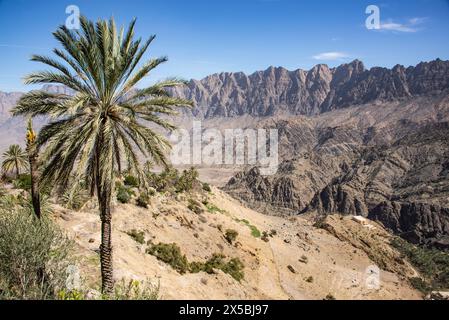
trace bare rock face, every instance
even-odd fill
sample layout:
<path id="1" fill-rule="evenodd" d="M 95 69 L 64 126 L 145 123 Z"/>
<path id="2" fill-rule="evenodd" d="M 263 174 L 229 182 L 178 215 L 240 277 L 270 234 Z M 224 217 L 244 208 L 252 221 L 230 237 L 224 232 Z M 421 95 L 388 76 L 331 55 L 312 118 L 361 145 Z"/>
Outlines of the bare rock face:
<path id="1" fill-rule="evenodd" d="M 197 106 L 192 112 L 194 116 L 202 118 L 227 117 L 233 117 L 247 114 L 255 116 L 271 116 L 280 114 L 297 115 L 314 115 L 351 106 L 369 103 L 375 101 L 391 101 L 409 98 L 415 96 L 441 92 L 449 88 L 449 61 L 437 60 L 419 64 L 415 67 L 405 67 L 397 65 L 391 69 L 376 67 L 367 70 L 361 61 L 357 60 L 347 64 L 331 69 L 326 65 L 318 65 L 307 71 L 301 70 L 289 71 L 281 67 L 271 67 L 264 71 L 259 71 L 247 76 L 243 72 L 214 74 L 199 81 L 193 80 L 184 88 L 179 88 L 172 90 L 174 95 L 193 100 Z"/>
<path id="2" fill-rule="evenodd" d="M 423 244 L 432 245 L 444 249 L 449 249 L 449 208 L 427 203 L 411 202 L 403 202 L 390 201 L 380 203 L 370 211 L 369 218 L 380 222 L 387 228 L 400 235 L 405 239 L 416 244 Z"/>

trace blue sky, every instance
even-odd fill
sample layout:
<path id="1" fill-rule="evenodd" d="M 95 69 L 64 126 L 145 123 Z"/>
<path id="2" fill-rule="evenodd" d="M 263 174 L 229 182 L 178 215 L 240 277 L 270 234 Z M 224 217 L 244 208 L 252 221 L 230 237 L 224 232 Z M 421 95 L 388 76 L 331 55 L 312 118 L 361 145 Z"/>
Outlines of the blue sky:
<path id="1" fill-rule="evenodd" d="M 157 37 L 147 56 L 168 55 L 169 61 L 153 74 L 153 78 L 144 81 L 149 82 L 170 76 L 199 79 L 211 73 L 226 71 L 243 71 L 248 73 L 266 69 L 269 65 L 282 66 L 292 70 L 299 68 L 308 69 L 319 62 L 334 66 L 359 58 L 367 67 L 382 66 L 390 67 L 398 63 L 408 66 L 437 58 L 449 60 L 449 0 L 369 0 L 311 1 L 289 0 L 230 0 L 224 1 L 202 0 L 131 0 L 123 1 L 101 0 L 39 0 L 0 0 L 0 91 L 22 91 L 30 89 L 22 84 L 21 78 L 29 72 L 42 69 L 39 64 L 27 61 L 32 53 L 47 54 L 58 44 L 50 34 L 68 18 L 65 10 L 68 5 L 77 5 L 83 14 L 92 19 L 115 17 L 119 24 L 127 23 L 134 17 L 138 17 L 137 34 L 143 38 L 155 33 Z M 381 30 L 369 30 L 365 27 L 366 7 L 373 4 L 380 8 Z"/>

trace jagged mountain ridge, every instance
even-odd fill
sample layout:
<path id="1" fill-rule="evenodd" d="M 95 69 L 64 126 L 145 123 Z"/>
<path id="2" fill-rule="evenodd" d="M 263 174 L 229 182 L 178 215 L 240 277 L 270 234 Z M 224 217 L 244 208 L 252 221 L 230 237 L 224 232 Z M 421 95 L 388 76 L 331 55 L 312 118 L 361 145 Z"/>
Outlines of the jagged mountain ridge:
<path id="1" fill-rule="evenodd" d="M 422 62 L 416 66 L 407 68 L 398 64 L 391 69 L 380 67 L 366 69 L 362 62 L 358 60 L 332 68 L 322 64 L 317 65 L 308 71 L 300 70 L 290 71 L 281 67 L 270 67 L 266 70 L 247 75 L 242 72 L 213 74 L 201 80 L 191 80 L 186 87 L 173 89 L 173 93 L 177 96 L 193 100 L 197 106 L 192 112 L 194 116 L 201 118 L 228 117 L 240 116 L 246 114 L 263 117 L 281 114 L 310 116 L 333 110 L 376 101 L 389 101 L 436 93 L 447 90 L 449 86 L 449 61 L 436 60 L 428 62 Z"/>

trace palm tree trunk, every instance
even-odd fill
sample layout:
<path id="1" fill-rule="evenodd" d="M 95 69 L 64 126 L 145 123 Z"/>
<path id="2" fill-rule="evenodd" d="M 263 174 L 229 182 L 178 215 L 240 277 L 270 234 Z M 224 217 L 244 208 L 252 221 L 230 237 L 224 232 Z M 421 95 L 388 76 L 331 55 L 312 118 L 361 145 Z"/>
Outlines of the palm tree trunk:
<path id="1" fill-rule="evenodd" d="M 113 266 L 112 243 L 111 239 L 112 233 L 112 227 L 111 223 L 112 219 L 111 210 L 111 194 L 110 190 L 103 190 L 99 182 L 102 179 L 97 179 L 97 194 L 100 211 L 101 225 L 101 234 L 100 257 L 101 267 L 102 289 L 102 293 L 109 296 L 113 293 L 114 284 L 113 275 Z"/>
<path id="2" fill-rule="evenodd" d="M 29 161 L 30 165 L 31 185 L 31 191 L 32 203 L 35 215 L 36 215 L 39 220 L 41 217 L 40 200 L 39 185 L 38 187 L 39 181 L 38 167 L 37 160 L 37 152 L 35 147 L 34 146 L 29 148 Z"/>
<path id="3" fill-rule="evenodd" d="M 15 160 L 16 174 L 16 178 L 18 179 L 20 174 L 19 167 L 17 159 Z"/>

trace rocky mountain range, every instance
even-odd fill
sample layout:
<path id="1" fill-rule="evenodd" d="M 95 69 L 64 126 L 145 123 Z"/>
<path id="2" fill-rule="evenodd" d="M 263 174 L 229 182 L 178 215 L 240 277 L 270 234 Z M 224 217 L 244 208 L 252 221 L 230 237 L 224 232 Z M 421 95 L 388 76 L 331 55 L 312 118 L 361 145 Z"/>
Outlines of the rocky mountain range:
<path id="1" fill-rule="evenodd" d="M 333 68 L 320 64 L 308 71 L 300 70 L 290 71 L 281 67 L 271 67 L 264 71 L 259 71 L 249 75 L 240 72 L 215 74 L 198 81 L 192 79 L 186 87 L 174 90 L 176 95 L 193 100 L 197 106 L 193 111 L 194 115 L 201 118 L 226 117 L 233 117 L 247 114 L 264 117 L 281 114 L 309 116 L 354 105 L 364 104 L 374 101 L 389 101 L 436 93 L 449 89 L 449 61 L 443 61 L 438 59 L 430 62 L 423 62 L 414 67 L 407 67 L 397 65 L 391 69 L 378 67 L 366 69 L 362 62 L 358 60 Z"/>

